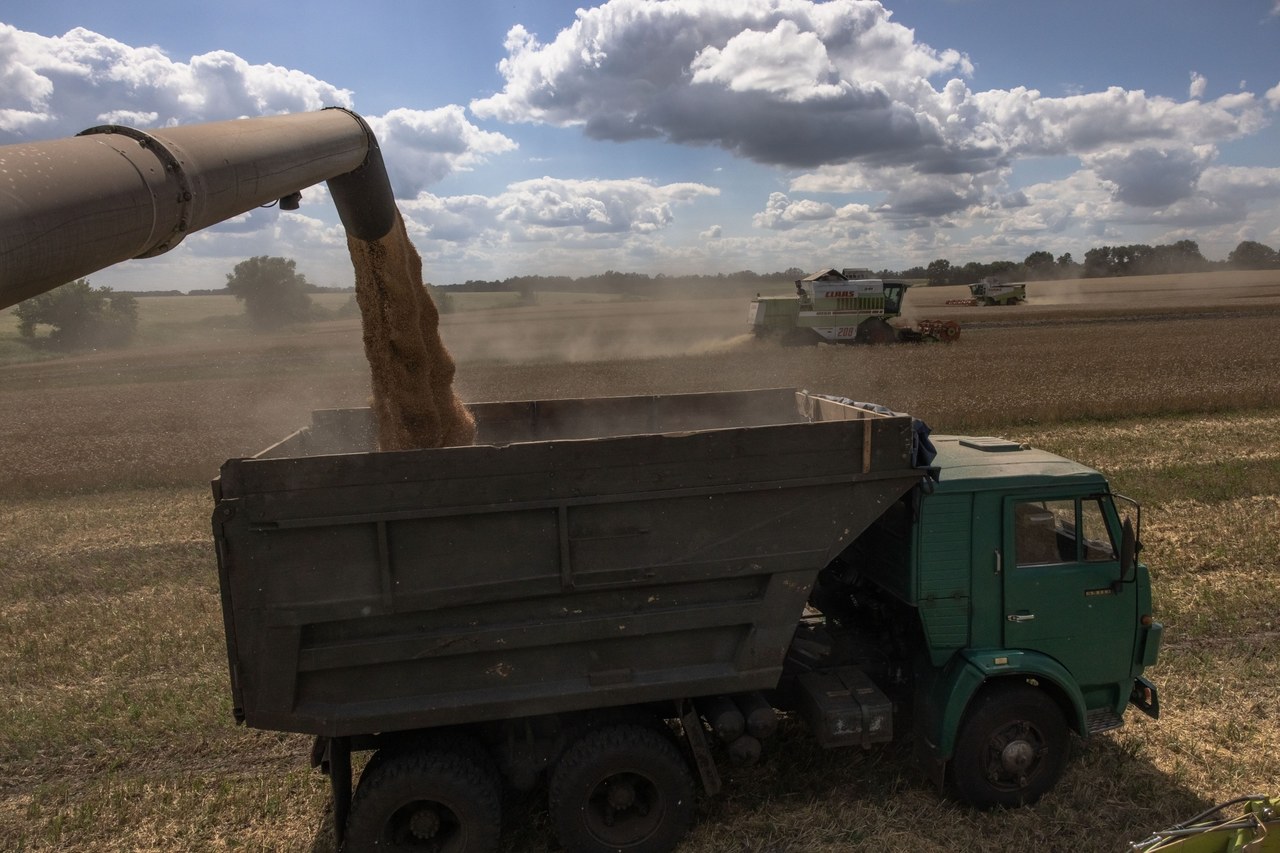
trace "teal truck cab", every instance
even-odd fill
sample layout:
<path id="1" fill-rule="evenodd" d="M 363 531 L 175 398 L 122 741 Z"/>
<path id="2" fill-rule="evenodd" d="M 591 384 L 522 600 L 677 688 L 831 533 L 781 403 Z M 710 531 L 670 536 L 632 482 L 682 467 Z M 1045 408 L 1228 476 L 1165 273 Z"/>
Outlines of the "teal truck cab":
<path id="1" fill-rule="evenodd" d="M 1163 627 L 1153 619 L 1148 569 L 1137 560 L 1140 506 L 1112 492 L 1100 472 L 1050 453 L 996 438 L 934 437 L 936 478 L 904 496 L 821 574 L 813 599 L 826 617 L 803 628 L 799 636 L 819 650 L 860 648 L 870 652 L 860 664 L 888 689 L 896 682 L 910 695 L 916 754 L 937 779 L 947 772 L 962 798 L 981 805 L 1016 805 L 1036 799 L 1055 783 L 1065 764 L 1070 731 L 1085 736 L 1120 726 L 1129 703 L 1157 717 L 1159 696 L 1142 671 L 1156 662 Z"/>

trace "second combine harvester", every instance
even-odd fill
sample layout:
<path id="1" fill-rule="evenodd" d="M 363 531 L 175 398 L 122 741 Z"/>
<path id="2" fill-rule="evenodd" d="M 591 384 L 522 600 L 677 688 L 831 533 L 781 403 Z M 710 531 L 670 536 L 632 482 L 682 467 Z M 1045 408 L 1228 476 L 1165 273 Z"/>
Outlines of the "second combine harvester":
<path id="1" fill-rule="evenodd" d="M 959 339 L 960 327 L 954 321 L 934 319 L 919 320 L 915 328 L 901 328 L 890 324 L 889 320 L 900 316 L 908 285 L 904 282 L 874 278 L 870 269 L 846 268 L 842 270 L 827 269 L 795 282 L 796 294 L 787 296 L 757 296 L 751 303 L 748 322 L 757 338 L 778 338 L 784 345 L 799 346 L 822 343 L 865 344 L 936 341 L 951 342 Z"/>

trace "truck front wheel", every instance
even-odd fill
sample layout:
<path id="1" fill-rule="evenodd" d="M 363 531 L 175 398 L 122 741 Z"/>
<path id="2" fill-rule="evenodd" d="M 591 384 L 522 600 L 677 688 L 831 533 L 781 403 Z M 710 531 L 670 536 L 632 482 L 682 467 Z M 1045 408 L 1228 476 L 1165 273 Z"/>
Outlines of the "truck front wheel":
<path id="1" fill-rule="evenodd" d="M 673 849 L 692 824 L 694 805 L 694 785 L 687 764 L 672 740 L 654 729 L 637 725 L 617 725 L 589 732 L 566 751 L 552 775 L 550 786 L 550 812 L 560 843 L 571 853 L 618 853 L 665 853 Z"/>
<path id="2" fill-rule="evenodd" d="M 978 807 L 1014 807 L 1035 802 L 1057 782 L 1065 767 L 1069 744 L 1069 734 L 1063 714 L 1055 701 L 1042 690 L 1025 683 L 992 686 L 981 693 L 967 713 L 960 729 L 950 769 L 955 788 L 962 799 Z"/>
<path id="3" fill-rule="evenodd" d="M 501 778 L 488 762 L 479 760 L 475 750 L 423 748 L 376 755 L 362 773 L 347 823 L 343 850 L 430 851 L 434 853 L 493 853 L 498 847 L 501 824 Z"/>

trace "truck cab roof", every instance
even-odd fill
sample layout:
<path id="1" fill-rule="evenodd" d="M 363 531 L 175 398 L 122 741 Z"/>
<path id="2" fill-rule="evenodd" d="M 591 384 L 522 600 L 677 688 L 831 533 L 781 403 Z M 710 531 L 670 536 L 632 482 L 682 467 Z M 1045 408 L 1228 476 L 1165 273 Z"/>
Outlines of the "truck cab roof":
<path id="1" fill-rule="evenodd" d="M 1055 454 L 1001 438 L 939 435 L 930 438 L 938 453 L 933 463 L 939 470 L 937 484 L 938 491 L 966 491 L 1000 489 L 1005 490 L 1071 482 L 1105 484 L 1105 478 L 1096 470 Z"/>

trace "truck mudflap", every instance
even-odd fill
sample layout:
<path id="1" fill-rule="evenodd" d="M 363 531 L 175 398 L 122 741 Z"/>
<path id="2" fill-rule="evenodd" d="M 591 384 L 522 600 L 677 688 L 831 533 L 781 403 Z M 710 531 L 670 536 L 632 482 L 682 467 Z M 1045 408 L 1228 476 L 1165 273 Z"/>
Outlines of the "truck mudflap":
<path id="1" fill-rule="evenodd" d="M 1146 626 L 1143 636 L 1141 650 L 1140 663 L 1144 668 L 1154 666 L 1157 661 L 1160 648 L 1162 644 L 1163 626 L 1161 622 L 1153 622 Z"/>
<path id="2" fill-rule="evenodd" d="M 1146 715 L 1154 719 L 1159 719 L 1160 710 L 1158 690 L 1154 683 L 1144 677 L 1140 676 L 1135 679 L 1132 691 L 1129 699 L 1129 703 Z"/>

